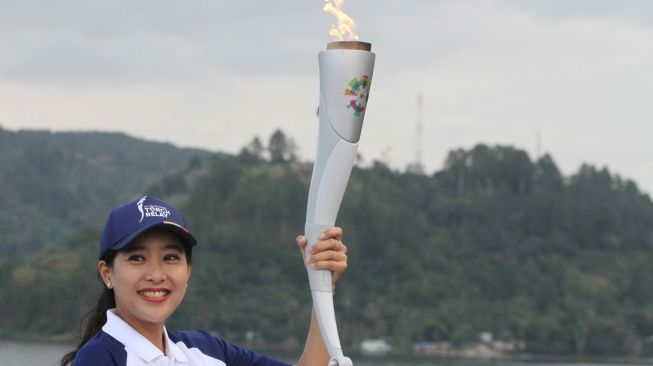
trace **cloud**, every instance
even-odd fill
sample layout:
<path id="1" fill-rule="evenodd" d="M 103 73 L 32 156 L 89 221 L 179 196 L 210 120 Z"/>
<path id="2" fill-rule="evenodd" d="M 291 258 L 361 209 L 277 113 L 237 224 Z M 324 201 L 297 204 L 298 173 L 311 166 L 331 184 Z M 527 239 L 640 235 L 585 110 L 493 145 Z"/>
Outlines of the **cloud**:
<path id="1" fill-rule="evenodd" d="M 424 59 L 394 54 L 387 61 L 387 52 L 381 52 L 378 62 L 368 120 L 382 121 L 365 125 L 372 141 L 386 141 L 392 152 L 394 163 L 412 160 L 414 153 L 415 96 L 419 92 L 425 93 L 425 162 L 430 169 L 439 167 L 449 149 L 458 146 L 470 146 L 478 142 L 513 144 L 529 149 L 534 155 L 537 130 L 542 133 L 544 150 L 552 152 L 567 174 L 573 171 L 583 162 L 606 165 L 627 176 L 635 177 L 647 187 L 653 187 L 653 179 L 642 170 L 640 161 L 653 153 L 646 140 L 652 130 L 649 121 L 652 115 L 653 75 L 648 67 L 653 61 L 653 49 L 646 46 L 653 35 L 653 28 L 625 19 L 605 19 L 595 16 L 574 17 L 566 15 L 556 21 L 514 8 L 504 9 L 467 3 L 463 5 L 446 3 L 432 22 L 416 21 L 408 26 L 408 34 L 417 34 L 417 29 L 426 36 L 406 41 L 405 51 L 419 53 Z M 392 62 L 392 78 L 385 78 L 383 62 Z M 379 156 L 385 147 L 376 145 L 373 155 Z M 383 109 L 382 116 L 377 116 L 374 111 L 380 105 Z M 417 47 L 419 42 L 440 47 Z M 402 62 L 409 67 L 398 67 Z"/>
<path id="2" fill-rule="evenodd" d="M 653 172 L 646 164 L 653 152 L 646 138 L 653 133 L 653 72 L 653 49 L 648 45 L 653 37 L 653 2 L 633 0 L 618 2 L 608 0 L 507 1 L 346 0 L 345 8 L 357 22 L 361 38 L 372 43 L 378 59 L 360 149 L 367 161 L 384 156 L 397 168 L 414 159 L 415 143 L 416 95 L 424 93 L 424 160 L 429 170 L 439 169 L 448 149 L 481 142 L 517 145 L 534 153 L 536 131 L 541 131 L 543 150 L 551 152 L 566 173 L 573 172 L 583 161 L 607 166 L 627 177 L 634 177 L 650 191 L 653 187 Z M 219 150 L 236 151 L 256 134 L 264 138 L 280 126 L 298 141 L 305 159 L 313 157 L 317 95 L 317 54 L 330 41 L 327 32 L 334 19 L 321 11 L 322 1 L 291 0 L 250 2 L 145 0 L 141 1 L 5 1 L 0 16 L 0 101 L 0 122 L 7 127 L 120 130 L 144 137 Z"/>
<path id="3" fill-rule="evenodd" d="M 315 53 L 323 44 L 316 39 L 326 34 L 328 15 L 322 16 L 319 1 L 309 8 L 318 17 L 308 17 L 309 7 L 305 1 L 283 2 L 264 1 L 256 2 L 194 1 L 180 3 L 171 1 L 122 1 L 108 2 L 90 1 L 34 2 L 10 2 L 0 15 L 0 44 L 12 55 L 0 61 L 0 77 L 5 80 L 50 80 L 59 82 L 86 81 L 150 81 L 154 79 L 192 79 L 197 72 L 256 74 L 309 72 L 303 55 Z M 321 18 L 325 25 L 320 30 L 312 26 L 313 18 Z"/>

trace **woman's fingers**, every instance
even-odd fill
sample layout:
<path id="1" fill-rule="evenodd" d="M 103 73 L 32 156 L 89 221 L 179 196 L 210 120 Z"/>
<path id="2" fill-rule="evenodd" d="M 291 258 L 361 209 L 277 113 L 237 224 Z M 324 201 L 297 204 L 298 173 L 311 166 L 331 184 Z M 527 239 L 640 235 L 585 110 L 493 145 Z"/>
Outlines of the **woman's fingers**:
<path id="1" fill-rule="evenodd" d="M 333 238 L 337 240 L 341 240 L 342 236 L 342 229 L 339 227 L 330 227 L 330 228 L 324 231 L 321 235 L 319 239 L 322 240 Z"/>
<path id="2" fill-rule="evenodd" d="M 317 261 L 319 262 L 312 263 L 311 266 L 314 269 L 323 270 L 327 270 L 331 271 L 332 275 L 332 279 L 335 284 L 341 275 L 346 271 L 347 265 L 347 261 Z"/>
<path id="3" fill-rule="evenodd" d="M 347 265 L 347 246 L 341 242 L 342 236 L 342 229 L 338 227 L 331 227 L 323 232 L 319 238 L 319 242 L 312 245 L 310 253 L 305 253 L 305 249 L 307 245 L 307 238 L 301 235 L 297 236 L 296 241 L 304 258 L 306 259 L 306 264 L 310 266 L 314 269 L 331 271 L 334 284 L 342 274 L 346 271 Z M 305 255 L 309 255 L 308 259 Z"/>
<path id="4" fill-rule="evenodd" d="M 307 240 L 305 236 L 301 235 L 298 235 L 296 238 L 296 242 L 302 255 L 304 254 L 304 251 L 307 244 Z"/>
<path id="5" fill-rule="evenodd" d="M 324 251 L 311 255 L 308 262 L 309 266 L 319 262 L 331 261 L 340 262 L 346 262 L 348 256 L 344 252 L 332 251 Z"/>
<path id="6" fill-rule="evenodd" d="M 347 246 L 338 239 L 327 239 L 321 241 L 314 245 L 311 250 L 311 254 L 315 254 L 321 252 L 329 250 L 347 252 Z"/>

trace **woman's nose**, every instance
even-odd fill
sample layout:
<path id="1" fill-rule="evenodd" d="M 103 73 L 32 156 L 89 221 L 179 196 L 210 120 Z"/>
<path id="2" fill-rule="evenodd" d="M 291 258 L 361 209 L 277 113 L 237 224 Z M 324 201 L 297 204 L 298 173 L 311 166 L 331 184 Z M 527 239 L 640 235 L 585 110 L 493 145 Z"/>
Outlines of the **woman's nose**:
<path id="1" fill-rule="evenodd" d="M 161 263 L 156 262 L 151 264 L 150 265 L 147 273 L 146 280 L 151 281 L 155 283 L 159 283 L 164 281 L 166 279 L 166 275 L 161 264 Z"/>

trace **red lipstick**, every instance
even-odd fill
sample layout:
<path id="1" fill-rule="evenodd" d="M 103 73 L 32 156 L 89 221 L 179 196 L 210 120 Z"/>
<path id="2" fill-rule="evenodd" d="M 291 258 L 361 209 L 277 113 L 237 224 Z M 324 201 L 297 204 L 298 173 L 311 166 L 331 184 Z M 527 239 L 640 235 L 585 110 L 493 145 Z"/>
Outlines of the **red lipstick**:
<path id="1" fill-rule="evenodd" d="M 139 295 L 141 296 L 143 300 L 150 302 L 156 303 L 160 303 L 165 301 L 168 299 L 171 292 L 169 289 L 163 288 L 145 288 L 138 291 Z"/>

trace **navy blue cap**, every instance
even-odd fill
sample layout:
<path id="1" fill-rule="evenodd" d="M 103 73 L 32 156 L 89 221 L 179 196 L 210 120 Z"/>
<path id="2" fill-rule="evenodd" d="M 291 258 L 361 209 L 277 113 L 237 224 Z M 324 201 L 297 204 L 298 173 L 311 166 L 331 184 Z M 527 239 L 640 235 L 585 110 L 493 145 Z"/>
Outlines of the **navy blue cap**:
<path id="1" fill-rule="evenodd" d="M 155 228 L 169 231 L 174 234 L 184 243 L 190 246 L 196 245 L 197 241 L 190 233 L 181 212 L 169 203 L 152 196 L 145 196 L 139 199 L 132 201 L 113 210 L 109 216 L 101 235 L 99 246 L 99 260 L 110 250 L 117 251 L 127 246 L 142 233 Z"/>

